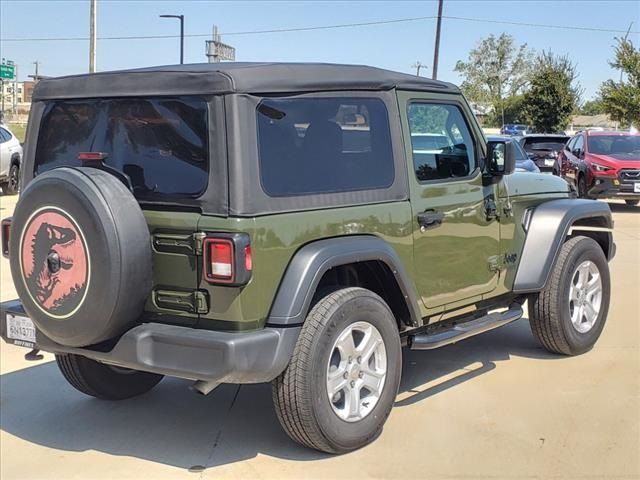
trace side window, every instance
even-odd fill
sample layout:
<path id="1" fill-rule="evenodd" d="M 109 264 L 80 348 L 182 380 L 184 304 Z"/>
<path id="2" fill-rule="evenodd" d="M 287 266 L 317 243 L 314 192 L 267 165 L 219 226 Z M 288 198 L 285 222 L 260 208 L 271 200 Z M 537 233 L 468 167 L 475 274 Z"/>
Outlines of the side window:
<path id="1" fill-rule="evenodd" d="M 262 100 L 257 109 L 258 146 L 262 187 L 267 194 L 274 197 L 302 195 L 317 193 L 332 193 L 387 188 L 391 186 L 395 176 L 393 155 L 387 109 L 382 101 L 374 98 L 324 97 L 305 97 L 301 98 L 270 98 Z"/>
<path id="2" fill-rule="evenodd" d="M 411 103 L 408 108 L 408 113 L 414 169 L 418 182 L 426 181 L 465 177 L 471 174 L 476 168 L 475 150 L 472 137 L 460 109 L 453 105 L 421 103 Z"/>
<path id="3" fill-rule="evenodd" d="M 577 137 L 572 137 L 567 143 L 565 147 L 567 151 L 572 151 L 574 146 L 577 139 Z"/>
<path id="4" fill-rule="evenodd" d="M 4 129 L 0 128 L 0 144 L 3 143 L 7 142 L 11 137 L 9 133 Z"/>

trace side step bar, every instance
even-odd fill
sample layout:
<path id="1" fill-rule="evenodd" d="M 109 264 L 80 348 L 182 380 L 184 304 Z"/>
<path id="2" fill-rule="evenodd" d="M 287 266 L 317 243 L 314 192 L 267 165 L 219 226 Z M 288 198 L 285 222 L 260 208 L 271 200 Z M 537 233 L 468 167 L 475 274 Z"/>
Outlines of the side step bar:
<path id="1" fill-rule="evenodd" d="M 432 333 L 426 333 L 409 336 L 408 341 L 408 346 L 413 350 L 428 350 L 455 343 L 459 341 L 497 328 L 517 320 L 522 317 L 523 313 L 522 306 L 518 304 L 514 304 L 506 311 L 491 313 L 473 320 L 458 324 L 450 328 Z"/>

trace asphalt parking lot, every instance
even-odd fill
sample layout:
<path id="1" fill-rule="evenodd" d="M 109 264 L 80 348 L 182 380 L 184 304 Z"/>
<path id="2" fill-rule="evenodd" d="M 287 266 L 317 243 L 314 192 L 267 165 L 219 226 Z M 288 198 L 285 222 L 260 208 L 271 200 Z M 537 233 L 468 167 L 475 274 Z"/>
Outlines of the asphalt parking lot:
<path id="1" fill-rule="evenodd" d="M 613 294 L 608 323 L 594 350 L 580 357 L 566 358 L 550 355 L 535 344 L 526 318 L 501 329 L 438 350 L 422 352 L 405 352 L 402 383 L 395 407 L 378 441 L 359 451 L 336 458 L 302 448 L 288 439 L 275 418 L 269 385 L 243 386 L 224 385 L 205 398 L 188 391 L 189 381 L 166 379 L 146 396 L 112 404 L 83 396 L 64 381 L 50 355 L 35 363 L 23 360 L 25 349 L 0 343 L 0 477 L 4 480 L 24 478 L 248 478 L 574 478 L 640 478 L 640 263 L 640 209 L 612 202 L 618 253 L 611 265 Z M 0 260 L 1 301 L 16 298 L 6 258 Z M 10 216 L 17 197 L 0 197 L 0 217 Z"/>

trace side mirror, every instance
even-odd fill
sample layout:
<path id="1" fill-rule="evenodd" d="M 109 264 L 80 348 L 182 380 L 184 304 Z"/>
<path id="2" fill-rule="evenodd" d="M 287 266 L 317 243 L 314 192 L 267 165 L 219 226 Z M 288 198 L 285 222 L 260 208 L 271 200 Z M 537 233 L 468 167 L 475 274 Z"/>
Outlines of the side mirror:
<path id="1" fill-rule="evenodd" d="M 488 142 L 487 173 L 493 176 L 498 176 L 509 175 L 515 171 L 516 157 L 516 148 L 512 140 L 507 140 L 505 141 L 495 141 Z"/>

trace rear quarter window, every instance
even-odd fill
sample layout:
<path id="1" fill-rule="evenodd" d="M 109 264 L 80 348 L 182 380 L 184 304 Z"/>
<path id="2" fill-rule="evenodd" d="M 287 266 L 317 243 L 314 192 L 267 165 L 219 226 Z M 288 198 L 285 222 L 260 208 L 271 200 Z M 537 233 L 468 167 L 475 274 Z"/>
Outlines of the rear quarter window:
<path id="1" fill-rule="evenodd" d="M 136 197 L 189 196 L 194 197 L 202 193 L 206 187 L 208 179 L 208 143 L 207 104 L 204 99 L 189 97 L 170 98 L 133 98 L 70 100 L 52 102 L 46 107 L 40 128 L 35 160 L 34 175 L 39 174 L 54 168 L 64 166 L 83 166 L 77 155 L 82 152 L 102 152 L 107 154 L 105 164 L 126 174 L 130 178 Z"/>
<path id="2" fill-rule="evenodd" d="M 258 146 L 261 184 L 266 194 L 276 197 L 303 195 L 318 193 L 331 193 L 388 188 L 394 183 L 394 163 L 387 109 L 382 101 L 374 98 L 323 97 L 307 98 L 271 98 L 262 100 L 257 109 Z"/>

